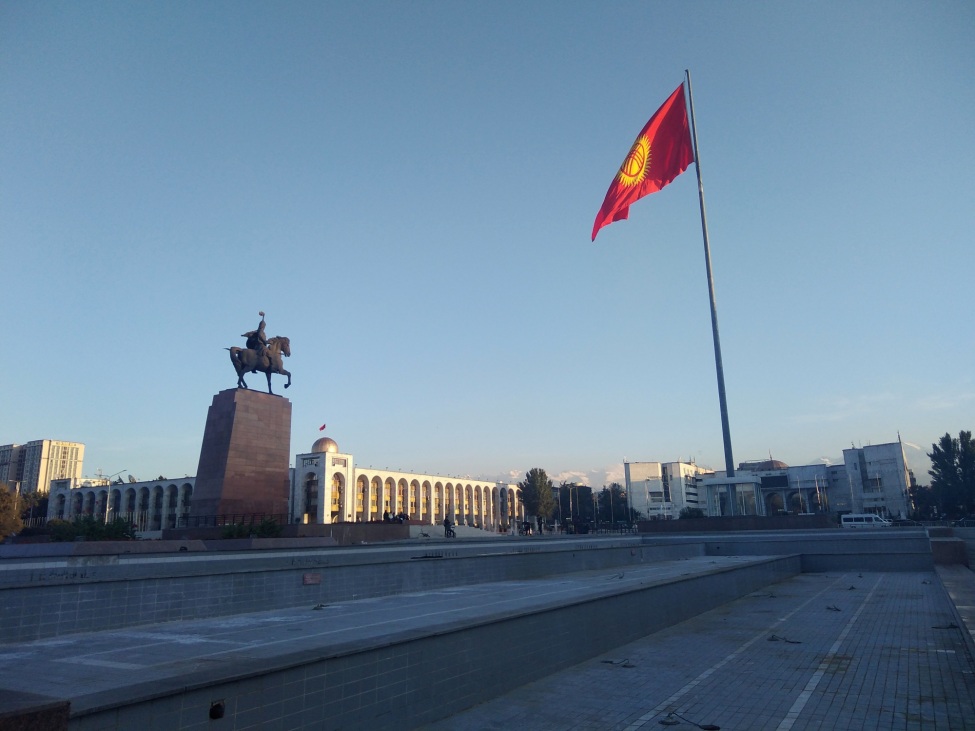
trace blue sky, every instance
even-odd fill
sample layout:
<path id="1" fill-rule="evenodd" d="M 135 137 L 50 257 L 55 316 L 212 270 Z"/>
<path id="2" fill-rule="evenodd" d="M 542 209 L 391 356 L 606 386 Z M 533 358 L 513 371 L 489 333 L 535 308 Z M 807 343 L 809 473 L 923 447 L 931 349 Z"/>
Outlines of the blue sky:
<path id="1" fill-rule="evenodd" d="M 975 193 L 975 6 L 968 2 L 614 2 L 367 2 L 6 3 L 0 6 L 0 242 L 9 356 L 2 367 L 0 444 L 50 437 L 86 443 L 85 473 L 126 471 L 140 479 L 195 473 L 210 398 L 236 381 L 226 350 L 267 311 L 267 332 L 292 338 L 292 453 L 307 450 L 321 425 L 360 465 L 517 481 L 531 467 L 598 486 L 622 477 L 622 460 L 691 460 L 720 469 L 724 464 L 694 166 L 589 242 L 593 218 L 636 133 L 691 69 L 735 461 L 773 457 L 794 465 L 839 458 L 845 446 L 905 440 L 908 460 L 926 482 L 925 452 L 941 434 L 972 428 L 975 403 L 972 248 Z"/>

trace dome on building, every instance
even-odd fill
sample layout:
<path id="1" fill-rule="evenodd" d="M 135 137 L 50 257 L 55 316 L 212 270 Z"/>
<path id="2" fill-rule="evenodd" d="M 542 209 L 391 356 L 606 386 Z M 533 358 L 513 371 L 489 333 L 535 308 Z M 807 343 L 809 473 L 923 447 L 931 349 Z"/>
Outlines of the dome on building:
<path id="1" fill-rule="evenodd" d="M 328 437 L 321 437 L 313 443 L 311 450 L 312 453 L 320 453 L 331 452 L 335 453 L 339 451 L 337 443 L 332 439 Z"/>

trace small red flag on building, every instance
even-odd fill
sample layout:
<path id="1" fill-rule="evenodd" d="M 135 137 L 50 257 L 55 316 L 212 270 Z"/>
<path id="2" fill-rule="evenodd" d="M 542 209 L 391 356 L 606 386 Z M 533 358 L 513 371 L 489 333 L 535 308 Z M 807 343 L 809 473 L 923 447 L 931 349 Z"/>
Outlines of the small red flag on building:
<path id="1" fill-rule="evenodd" d="M 628 218 L 630 205 L 646 195 L 659 191 L 683 172 L 694 159 L 684 94 L 684 87 L 682 83 L 654 114 L 637 137 L 608 190 L 601 208 L 595 219 L 592 235 L 593 242 L 599 230 L 610 223 Z"/>
<path id="2" fill-rule="evenodd" d="M 321 431 L 325 430 L 326 426 L 326 424 L 322 424 L 319 428 L 319 431 Z"/>

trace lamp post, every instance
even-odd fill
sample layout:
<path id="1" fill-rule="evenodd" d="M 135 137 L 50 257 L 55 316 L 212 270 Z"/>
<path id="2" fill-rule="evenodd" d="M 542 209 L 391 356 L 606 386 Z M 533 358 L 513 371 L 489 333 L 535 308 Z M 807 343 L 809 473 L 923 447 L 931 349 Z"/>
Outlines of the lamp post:
<path id="1" fill-rule="evenodd" d="M 108 482 L 106 494 L 106 500 L 103 520 L 104 524 L 108 522 L 108 516 L 110 509 L 112 482 L 112 478 L 120 475 L 124 472 L 128 471 L 127 469 L 123 469 L 107 477 Z"/>

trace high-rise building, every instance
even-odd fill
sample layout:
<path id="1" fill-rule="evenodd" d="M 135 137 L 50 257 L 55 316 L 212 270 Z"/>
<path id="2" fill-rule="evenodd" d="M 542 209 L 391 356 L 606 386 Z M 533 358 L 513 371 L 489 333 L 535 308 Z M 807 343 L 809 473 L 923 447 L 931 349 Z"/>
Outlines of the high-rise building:
<path id="1" fill-rule="evenodd" d="M 898 442 L 845 449 L 843 454 L 851 491 L 853 513 L 874 513 L 893 518 L 906 518 L 912 513 L 908 490 L 910 483 L 910 476 L 902 444 L 899 439 Z"/>
<path id="2" fill-rule="evenodd" d="M 693 463 L 673 462 L 669 463 L 651 462 L 626 462 L 624 466 L 625 485 L 630 507 L 649 519 L 676 519 L 684 507 L 704 508 L 703 500 L 699 501 L 698 476 L 712 474 L 711 470 L 700 467 Z"/>
<path id="3" fill-rule="evenodd" d="M 0 445 L 0 482 L 12 484 L 23 494 L 49 492 L 51 480 L 70 478 L 81 479 L 84 454 L 84 444 L 46 439 L 31 441 L 21 445 L 17 444 Z"/>

